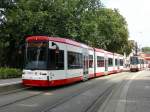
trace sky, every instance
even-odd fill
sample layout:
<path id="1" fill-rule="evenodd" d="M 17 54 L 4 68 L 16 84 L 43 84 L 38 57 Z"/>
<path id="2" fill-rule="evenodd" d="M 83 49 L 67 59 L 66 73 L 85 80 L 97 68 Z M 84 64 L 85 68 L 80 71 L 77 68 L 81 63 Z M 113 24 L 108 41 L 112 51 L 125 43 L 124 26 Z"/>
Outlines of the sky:
<path id="1" fill-rule="evenodd" d="M 144 47 L 149 46 L 150 48 L 150 1 L 148 0 L 101 0 L 105 7 L 106 6 L 108 8 L 112 8 L 112 9 L 116 8 L 120 10 L 119 11 L 125 18 L 127 22 L 129 31 L 129 40 L 136 40 L 134 41 L 138 42 L 139 47 Z"/>

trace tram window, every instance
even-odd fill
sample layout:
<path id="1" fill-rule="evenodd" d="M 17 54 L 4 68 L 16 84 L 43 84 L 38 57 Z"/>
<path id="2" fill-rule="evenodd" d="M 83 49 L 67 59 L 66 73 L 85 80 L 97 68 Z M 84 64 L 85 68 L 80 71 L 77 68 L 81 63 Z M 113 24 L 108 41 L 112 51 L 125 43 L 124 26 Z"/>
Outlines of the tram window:
<path id="1" fill-rule="evenodd" d="M 97 56 L 97 67 L 104 67 L 104 57 L 100 56 Z"/>
<path id="2" fill-rule="evenodd" d="M 139 64 L 139 60 L 138 57 L 133 57 L 135 56 L 131 57 L 130 58 L 130 64 Z"/>
<path id="3" fill-rule="evenodd" d="M 124 60 L 120 59 L 120 66 L 123 66 L 123 61 Z"/>
<path id="4" fill-rule="evenodd" d="M 64 51 L 63 50 L 59 50 L 59 52 L 58 54 L 55 50 L 51 49 L 50 48 L 48 55 L 48 69 L 53 70 L 64 70 Z"/>
<path id="5" fill-rule="evenodd" d="M 93 55 L 89 55 L 89 68 L 93 68 Z"/>
<path id="6" fill-rule="evenodd" d="M 115 64 L 117 67 L 118 63 L 118 60 L 116 58 L 115 60 Z"/>
<path id="7" fill-rule="evenodd" d="M 113 59 L 112 58 L 108 58 L 108 66 L 113 66 Z"/>
<path id="8" fill-rule="evenodd" d="M 68 51 L 68 55 L 67 53 L 68 59 L 68 69 L 78 69 L 82 68 L 82 61 L 83 63 L 82 59 L 82 55 L 83 54 L 79 53 Z"/>

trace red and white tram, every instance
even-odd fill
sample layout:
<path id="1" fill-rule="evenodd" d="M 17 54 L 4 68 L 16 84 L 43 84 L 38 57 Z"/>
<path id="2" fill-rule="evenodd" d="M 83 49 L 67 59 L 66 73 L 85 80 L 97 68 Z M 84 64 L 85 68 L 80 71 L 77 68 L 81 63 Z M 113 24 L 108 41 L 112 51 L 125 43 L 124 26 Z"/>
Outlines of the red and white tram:
<path id="1" fill-rule="evenodd" d="M 110 74 L 118 72 L 122 70 L 123 68 L 123 56 L 100 49 L 90 47 L 84 44 L 79 43 L 75 41 L 63 38 L 56 37 L 40 36 L 28 36 L 26 40 L 26 62 L 25 67 L 23 71 L 22 80 L 23 84 L 27 86 L 43 86 L 41 87 L 56 86 L 63 85 L 83 80 L 87 80 L 90 78 L 98 77 L 106 74 Z"/>

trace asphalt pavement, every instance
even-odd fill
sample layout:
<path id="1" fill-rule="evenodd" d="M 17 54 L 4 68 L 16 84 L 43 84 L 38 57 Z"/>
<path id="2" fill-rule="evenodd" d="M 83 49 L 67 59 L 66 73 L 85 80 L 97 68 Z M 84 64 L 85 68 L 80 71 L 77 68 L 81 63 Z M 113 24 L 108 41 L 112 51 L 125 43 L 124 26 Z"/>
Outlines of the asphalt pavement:
<path id="1" fill-rule="evenodd" d="M 70 85 L 60 87 L 48 88 L 31 88 L 21 91 L 15 93 L 11 93 L 6 95 L 0 95 L 0 112 L 149 112 L 150 108 L 150 99 L 149 95 L 150 91 L 150 71 L 141 71 L 139 72 L 132 72 L 134 73 L 127 72 L 115 74 L 103 77 L 93 79 L 85 82 L 81 82 Z"/>
<path id="2" fill-rule="evenodd" d="M 124 80 L 121 84 L 116 87 L 112 93 L 108 97 L 100 108 L 98 112 L 150 112 L 150 71 L 139 71 L 141 72 L 136 72 L 130 73 L 131 76 L 125 79 Z"/>
<path id="3" fill-rule="evenodd" d="M 0 112 L 50 112 L 48 111 L 55 112 L 77 112 L 87 111 L 99 97 L 103 96 L 103 99 L 99 101 L 103 103 L 103 101 L 107 95 L 105 92 L 106 90 L 109 95 L 109 91 L 113 89 L 114 84 L 121 80 L 122 79 L 127 76 L 126 73 L 118 73 L 120 74 L 116 74 L 98 78 L 93 79 L 85 82 L 81 82 L 66 86 L 51 88 L 30 88 L 25 90 L 10 94 L 0 96 Z"/>

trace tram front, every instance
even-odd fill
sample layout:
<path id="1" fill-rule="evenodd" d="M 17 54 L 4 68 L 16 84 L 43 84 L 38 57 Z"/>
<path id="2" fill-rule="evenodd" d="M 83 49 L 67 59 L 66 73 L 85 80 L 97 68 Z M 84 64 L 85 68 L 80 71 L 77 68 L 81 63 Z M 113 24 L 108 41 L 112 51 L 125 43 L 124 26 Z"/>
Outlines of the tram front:
<path id="1" fill-rule="evenodd" d="M 139 71 L 139 63 L 138 56 L 131 56 L 130 59 L 130 71 Z"/>
<path id="2" fill-rule="evenodd" d="M 29 86 L 48 86 L 47 75 L 47 71 L 48 63 L 47 65 L 48 59 L 48 41 L 27 41 L 26 45 L 25 60 L 25 64 L 22 77 L 23 84 Z"/>

